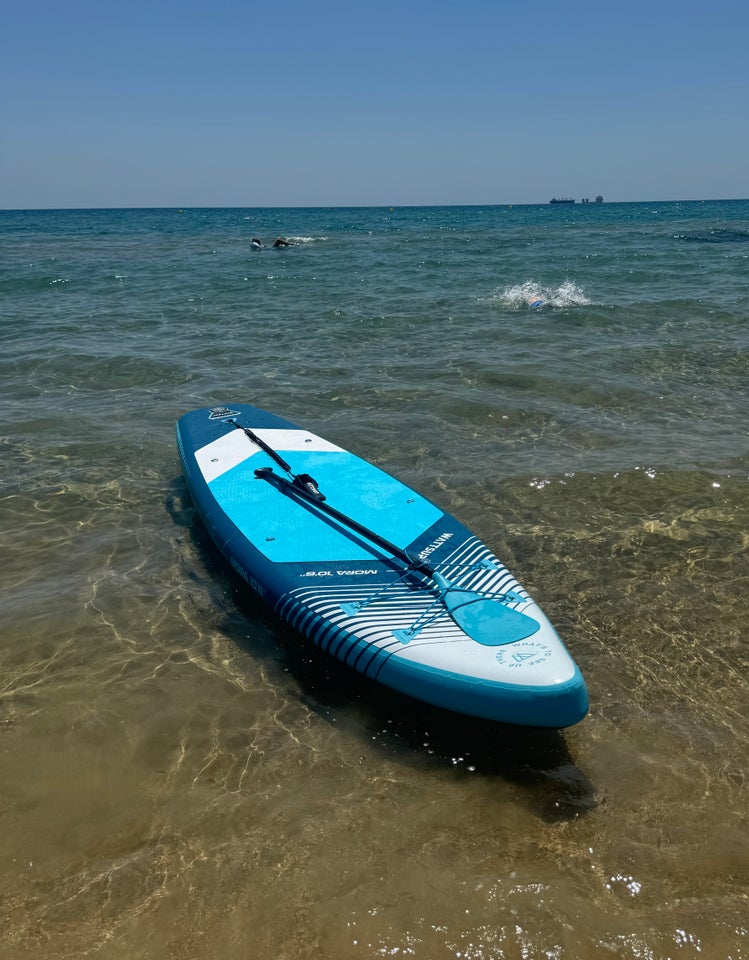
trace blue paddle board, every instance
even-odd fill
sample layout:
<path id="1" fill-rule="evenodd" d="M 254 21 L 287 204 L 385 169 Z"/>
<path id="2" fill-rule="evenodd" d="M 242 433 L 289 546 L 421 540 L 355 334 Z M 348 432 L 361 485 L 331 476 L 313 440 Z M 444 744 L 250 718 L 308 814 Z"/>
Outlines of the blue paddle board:
<path id="1" fill-rule="evenodd" d="M 454 517 L 377 467 L 331 442 L 276 415 L 245 404 L 200 409 L 184 415 L 177 423 L 177 443 L 187 486 L 201 518 L 217 546 L 241 577 L 275 612 L 322 650 L 376 681 L 419 700 L 466 715 L 515 724 L 559 728 L 578 723 L 588 711 L 588 695 L 582 675 L 542 610 L 490 549 Z"/>

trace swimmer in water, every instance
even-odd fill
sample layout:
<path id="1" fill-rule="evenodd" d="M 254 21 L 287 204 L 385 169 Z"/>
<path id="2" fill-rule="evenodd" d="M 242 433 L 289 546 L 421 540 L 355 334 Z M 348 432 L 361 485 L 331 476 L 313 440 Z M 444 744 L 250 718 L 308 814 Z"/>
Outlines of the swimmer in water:
<path id="1" fill-rule="evenodd" d="M 251 248 L 254 250 L 258 250 L 263 249 L 264 245 L 256 238 L 252 238 L 250 242 Z"/>
<path id="2" fill-rule="evenodd" d="M 288 247 L 296 244 L 289 241 L 282 237 L 278 237 L 275 241 L 273 245 L 274 248 Z"/>
<path id="3" fill-rule="evenodd" d="M 527 299 L 528 304 L 531 309 L 536 309 L 542 306 L 545 301 L 537 295 L 533 295 Z"/>

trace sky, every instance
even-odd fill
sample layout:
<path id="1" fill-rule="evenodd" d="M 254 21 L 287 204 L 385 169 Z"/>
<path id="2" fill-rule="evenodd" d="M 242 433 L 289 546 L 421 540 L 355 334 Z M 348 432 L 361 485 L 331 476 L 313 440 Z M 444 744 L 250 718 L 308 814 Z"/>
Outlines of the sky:
<path id="1" fill-rule="evenodd" d="M 744 0 L 608 0 L 260 0 L 6 0 L 0 33 L 0 209 L 93 207 L 330 206 L 545 203 L 554 195 L 615 201 L 749 198 L 749 4 Z"/>

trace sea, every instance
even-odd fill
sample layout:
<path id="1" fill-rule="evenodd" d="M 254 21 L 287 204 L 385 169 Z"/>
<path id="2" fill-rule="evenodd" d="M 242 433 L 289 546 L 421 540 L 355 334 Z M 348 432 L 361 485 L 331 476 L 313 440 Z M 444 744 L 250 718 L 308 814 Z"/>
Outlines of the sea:
<path id="1" fill-rule="evenodd" d="M 466 207 L 40 210 L 0 212 L 2 623 L 0 646 L 0 954 L 4 960 L 710 960 L 749 959 L 749 636 L 749 201 L 705 201 Z M 285 416 L 372 461 L 452 512 L 490 545 L 543 607 L 586 677 L 590 715 L 568 730 L 536 730 L 460 718 L 389 692 L 321 655 L 253 597 L 212 545 L 188 497 L 175 446 L 175 421 L 189 409 L 244 401 Z"/>

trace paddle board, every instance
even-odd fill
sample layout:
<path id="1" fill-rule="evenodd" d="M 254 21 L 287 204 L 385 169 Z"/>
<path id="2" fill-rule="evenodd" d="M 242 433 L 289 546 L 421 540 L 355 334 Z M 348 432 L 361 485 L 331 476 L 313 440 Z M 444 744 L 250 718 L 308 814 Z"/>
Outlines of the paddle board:
<path id="1" fill-rule="evenodd" d="M 559 728 L 578 723 L 588 711 L 588 694 L 581 673 L 544 613 L 492 551 L 453 516 L 372 464 L 333 443 L 274 414 L 242 403 L 191 411 L 177 422 L 177 443 L 188 490 L 214 542 L 242 578 L 283 619 L 314 642 L 318 648 L 378 682 L 417 699 L 459 713 L 507 723 Z"/>

